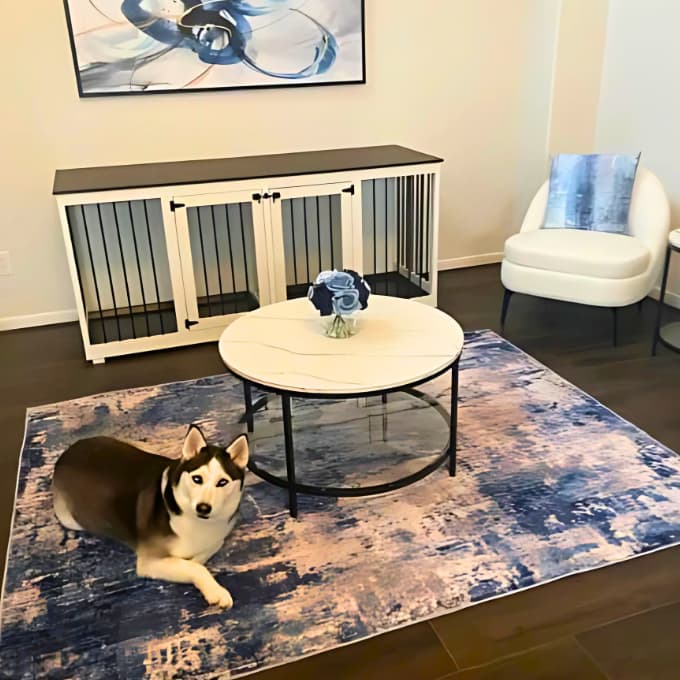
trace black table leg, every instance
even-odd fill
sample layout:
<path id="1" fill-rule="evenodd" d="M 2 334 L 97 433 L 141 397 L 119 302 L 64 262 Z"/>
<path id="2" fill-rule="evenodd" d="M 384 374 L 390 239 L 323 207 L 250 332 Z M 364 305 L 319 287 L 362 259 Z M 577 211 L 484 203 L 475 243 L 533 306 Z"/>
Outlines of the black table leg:
<path id="1" fill-rule="evenodd" d="M 298 512 L 295 472 L 294 449 L 292 429 L 292 420 L 290 396 L 286 394 L 281 394 L 283 419 L 287 477 L 288 486 L 289 504 L 289 510 L 292 517 L 297 518 Z"/>
<path id="2" fill-rule="evenodd" d="M 459 359 L 453 364 L 452 371 L 451 398 L 450 413 L 450 429 L 449 452 L 449 470 L 450 476 L 456 476 L 457 438 L 458 404 L 459 368 Z"/>
<path id="3" fill-rule="evenodd" d="M 244 380 L 243 383 L 245 407 L 245 420 L 247 424 L 247 432 L 252 433 L 254 429 L 252 395 L 250 383 Z"/>
<path id="4" fill-rule="evenodd" d="M 666 253 L 661 286 L 657 309 L 657 313 L 654 336 L 652 348 L 652 356 L 655 356 L 659 337 L 662 312 L 666 290 L 669 271 L 670 258 L 672 250 L 670 246 L 668 246 Z"/>

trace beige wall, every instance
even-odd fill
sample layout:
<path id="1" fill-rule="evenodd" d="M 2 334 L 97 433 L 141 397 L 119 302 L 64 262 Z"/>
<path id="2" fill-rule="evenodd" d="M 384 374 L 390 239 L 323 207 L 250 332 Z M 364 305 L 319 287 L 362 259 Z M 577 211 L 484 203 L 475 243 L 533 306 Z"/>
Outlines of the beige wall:
<path id="1" fill-rule="evenodd" d="M 562 152 L 587 153 L 594 151 L 598 108 L 605 45 L 609 0 L 563 0 L 560 14 L 559 31 L 554 67 L 554 75 L 548 148 L 551 155 Z"/>
<path id="2" fill-rule="evenodd" d="M 405 0 L 371 0 L 367 1 L 367 85 L 336 87 L 88 99 L 78 99 L 61 2 L 46 2 L 30 18 L 30 30 L 12 30 L 5 36 L 4 53 L 15 59 L 4 80 L 2 220 L 0 227 L 0 250 L 10 250 L 14 275 L 0 278 L 0 319 L 73 309 L 74 303 L 51 188 L 54 168 L 210 157 L 398 142 L 446 158 L 443 174 L 440 257 L 445 260 L 501 251 L 504 238 L 515 229 L 531 195 L 545 172 L 545 149 L 558 0 L 422 0 L 416 5 Z M 16 1 L 5 6 L 3 20 L 9 26 L 26 26 L 25 9 Z"/>
<path id="3" fill-rule="evenodd" d="M 641 151 L 641 163 L 656 173 L 664 184 L 671 202 L 673 228 L 680 228 L 680 167 L 677 150 L 680 92 L 677 85 L 680 79 L 680 53 L 677 48 L 677 28 L 680 23 L 680 3 L 669 0 L 647 0 L 643 3 L 632 0 L 619 0 L 611 3 L 608 25 L 601 93 L 597 118 L 596 145 L 600 151 L 632 152 Z M 675 294 L 670 301 L 680 307 L 680 257 L 676 257 L 672 277 L 668 285 Z"/>

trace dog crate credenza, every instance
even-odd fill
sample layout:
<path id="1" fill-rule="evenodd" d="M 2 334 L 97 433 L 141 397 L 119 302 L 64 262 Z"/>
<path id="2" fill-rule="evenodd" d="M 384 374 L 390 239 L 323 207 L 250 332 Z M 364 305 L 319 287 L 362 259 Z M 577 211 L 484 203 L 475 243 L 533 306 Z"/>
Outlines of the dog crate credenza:
<path id="1" fill-rule="evenodd" d="M 86 358 L 98 364 L 113 356 L 217 340 L 222 330 L 240 314 L 274 302 L 303 296 L 320 270 L 350 268 L 363 273 L 375 293 L 415 299 L 436 305 L 440 158 L 395 145 L 249 157 L 56 170 L 54 185 L 75 293 Z"/>

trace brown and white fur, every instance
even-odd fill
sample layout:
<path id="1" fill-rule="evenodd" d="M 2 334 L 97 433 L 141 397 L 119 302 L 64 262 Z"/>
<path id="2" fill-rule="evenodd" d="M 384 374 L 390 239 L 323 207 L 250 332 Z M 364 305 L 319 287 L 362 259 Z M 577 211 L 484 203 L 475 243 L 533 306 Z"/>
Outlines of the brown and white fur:
<path id="1" fill-rule="evenodd" d="M 107 437 L 98 437 L 78 441 L 66 450 L 56 462 L 53 480 L 54 513 L 65 527 L 112 538 L 130 546 L 137 553 L 137 572 L 139 576 L 181 583 L 194 583 L 208 603 L 228 608 L 234 603 L 229 591 L 220 585 L 204 565 L 220 548 L 236 523 L 249 453 L 247 435 L 240 435 L 225 448 L 208 444 L 199 428 L 192 424 L 185 438 L 181 458 L 173 459 L 143 451 L 129 444 Z"/>

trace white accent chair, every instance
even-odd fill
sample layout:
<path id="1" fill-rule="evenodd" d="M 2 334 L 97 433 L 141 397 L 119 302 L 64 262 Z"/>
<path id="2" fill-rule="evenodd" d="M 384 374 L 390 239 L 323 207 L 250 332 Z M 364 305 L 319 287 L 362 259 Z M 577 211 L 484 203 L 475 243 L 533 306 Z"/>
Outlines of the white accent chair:
<path id="1" fill-rule="evenodd" d="M 651 292 L 659 277 L 670 229 L 670 205 L 664 189 L 658 178 L 649 170 L 638 167 L 630 205 L 628 235 L 624 235 L 571 229 L 542 229 L 548 196 L 549 180 L 543 184 L 530 204 L 519 233 L 506 240 L 500 278 L 505 289 L 501 315 L 501 327 L 503 331 L 511 296 L 517 293 L 587 305 L 612 308 L 613 314 L 613 340 L 617 345 L 617 309 L 640 302 Z"/>

